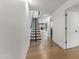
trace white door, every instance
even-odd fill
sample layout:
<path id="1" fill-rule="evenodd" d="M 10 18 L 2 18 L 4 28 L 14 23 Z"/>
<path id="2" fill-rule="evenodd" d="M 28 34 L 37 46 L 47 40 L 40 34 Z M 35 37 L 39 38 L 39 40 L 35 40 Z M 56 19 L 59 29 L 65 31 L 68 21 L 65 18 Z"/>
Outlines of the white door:
<path id="1" fill-rule="evenodd" d="M 79 46 L 79 35 L 78 31 L 79 32 L 78 28 L 79 26 L 78 25 L 79 21 L 78 23 L 79 17 L 78 12 L 76 12 L 68 11 L 67 14 L 67 48 L 71 48 Z"/>

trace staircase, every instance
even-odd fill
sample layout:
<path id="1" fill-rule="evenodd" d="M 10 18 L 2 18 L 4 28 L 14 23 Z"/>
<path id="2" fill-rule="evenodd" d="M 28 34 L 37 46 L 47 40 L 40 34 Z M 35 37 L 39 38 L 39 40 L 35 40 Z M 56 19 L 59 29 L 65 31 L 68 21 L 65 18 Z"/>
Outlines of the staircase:
<path id="1" fill-rule="evenodd" d="M 32 18 L 31 31 L 31 35 L 30 40 L 33 41 L 41 40 L 41 35 L 40 31 L 39 26 L 38 18 Z"/>

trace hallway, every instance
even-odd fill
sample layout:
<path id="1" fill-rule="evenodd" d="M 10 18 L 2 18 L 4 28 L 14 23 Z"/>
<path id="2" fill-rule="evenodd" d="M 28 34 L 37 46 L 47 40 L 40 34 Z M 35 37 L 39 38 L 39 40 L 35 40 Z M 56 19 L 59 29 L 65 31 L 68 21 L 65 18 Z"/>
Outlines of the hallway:
<path id="1" fill-rule="evenodd" d="M 66 50 L 66 51 L 61 48 L 56 44 L 53 42 L 52 43 L 52 47 L 50 41 L 49 39 L 49 41 L 45 40 L 46 41 L 41 42 L 43 41 L 31 42 L 28 53 L 27 54 L 27 58 L 25 59 L 79 59 L 79 47 L 71 49 Z"/>

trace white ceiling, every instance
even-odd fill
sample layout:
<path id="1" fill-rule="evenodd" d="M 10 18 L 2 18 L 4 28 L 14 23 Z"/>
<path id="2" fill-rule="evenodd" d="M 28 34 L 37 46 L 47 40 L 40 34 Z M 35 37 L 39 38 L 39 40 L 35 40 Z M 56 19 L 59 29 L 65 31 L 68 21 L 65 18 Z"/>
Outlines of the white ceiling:
<path id="1" fill-rule="evenodd" d="M 68 0 L 28 0 L 30 7 L 30 9 L 35 9 L 40 10 L 46 13 L 50 13 L 57 9 L 57 8 L 66 2 Z"/>

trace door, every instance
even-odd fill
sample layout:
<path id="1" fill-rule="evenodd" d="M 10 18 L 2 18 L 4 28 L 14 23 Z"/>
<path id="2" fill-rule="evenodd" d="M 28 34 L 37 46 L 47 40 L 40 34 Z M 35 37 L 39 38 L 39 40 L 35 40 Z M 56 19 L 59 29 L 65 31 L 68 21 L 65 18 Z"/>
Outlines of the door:
<path id="1" fill-rule="evenodd" d="M 78 23 L 79 16 L 77 12 L 68 11 L 67 14 L 67 19 L 66 19 L 67 21 L 66 25 L 67 23 L 66 27 L 67 25 L 67 48 L 71 48 L 79 46 L 79 40 L 78 37 L 79 39 L 78 34 L 79 36 L 78 30 L 79 25 L 78 27 L 78 25 L 79 21 Z"/>

